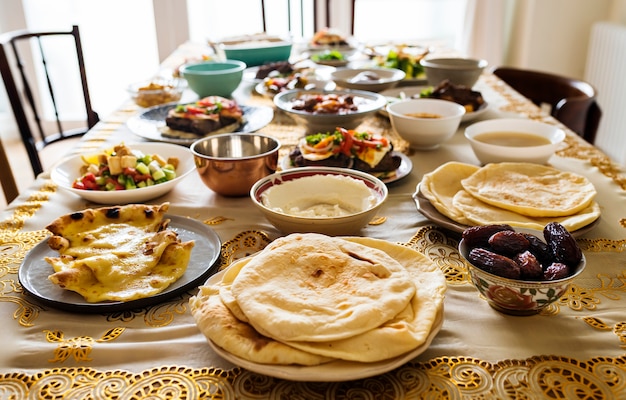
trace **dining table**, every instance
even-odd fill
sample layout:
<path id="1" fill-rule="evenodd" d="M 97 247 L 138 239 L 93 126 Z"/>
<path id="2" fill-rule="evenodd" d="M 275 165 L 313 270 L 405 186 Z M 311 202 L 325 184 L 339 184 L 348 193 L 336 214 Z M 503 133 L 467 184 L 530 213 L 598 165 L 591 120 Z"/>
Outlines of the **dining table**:
<path id="1" fill-rule="evenodd" d="M 20 269 L 50 233 L 45 227 L 59 216 L 100 206 L 56 185 L 47 170 L 0 213 L 0 313 L 3 348 L 0 352 L 0 398 L 93 399 L 382 399 L 429 398 L 626 399 L 626 174 L 621 166 L 504 83 L 486 69 L 475 86 L 488 104 L 488 109 L 473 120 L 462 122 L 454 136 L 434 150 L 414 150 L 394 132 L 387 117 L 379 112 L 368 117 L 358 129 L 370 130 L 389 137 L 395 148 L 410 160 L 411 168 L 401 179 L 388 183 L 388 197 L 375 218 L 357 234 L 398 244 L 422 252 L 443 271 L 447 285 L 441 329 L 420 354 L 391 370 L 362 364 L 363 374 L 338 370 L 334 379 L 322 380 L 296 373 L 295 378 L 252 371 L 223 358 L 210 347 L 190 312 L 189 300 L 196 288 L 141 308 L 89 313 L 43 303 L 25 291 L 18 277 Z M 566 138 L 548 165 L 582 175 L 594 184 L 602 214 L 597 223 L 576 238 L 588 264 L 560 299 L 534 316 L 507 315 L 490 307 L 471 282 L 468 269 L 458 250 L 460 234 L 421 213 L 413 195 L 423 176 L 449 161 L 480 165 L 462 131 L 471 123 L 492 118 L 526 118 L 557 125 L 566 131 Z M 259 251 L 284 233 L 276 229 L 253 204 L 250 196 L 224 197 L 208 189 L 195 172 L 188 175 L 168 193 L 146 204 L 169 203 L 169 213 L 192 222 L 219 237 L 218 270 Z M 126 98 L 114 112 L 106 116 L 71 149 L 69 155 L 94 152 L 122 142 L 131 143 L 147 141 L 128 128 L 127 121 L 145 111 Z M 242 105 L 273 107 L 273 118 L 257 132 L 279 138 L 283 158 L 305 133 L 305 128 L 289 115 L 274 108 L 271 98 L 255 92 L 253 82 L 243 80 L 233 95 Z M 202 55 L 199 47 L 186 42 L 161 64 L 160 74 L 171 73 L 181 62 Z"/>

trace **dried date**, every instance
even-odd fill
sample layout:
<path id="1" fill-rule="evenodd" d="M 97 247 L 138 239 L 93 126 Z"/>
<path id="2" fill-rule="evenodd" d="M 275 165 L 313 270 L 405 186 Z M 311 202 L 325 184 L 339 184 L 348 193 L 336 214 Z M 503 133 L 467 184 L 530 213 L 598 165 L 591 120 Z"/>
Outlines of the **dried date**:
<path id="1" fill-rule="evenodd" d="M 502 231 L 514 231 L 513 227 L 507 224 L 493 224 L 489 225 L 475 226 L 465 229 L 462 234 L 462 237 L 469 247 L 487 247 L 488 245 L 489 238 L 496 233 Z"/>
<path id="2" fill-rule="evenodd" d="M 519 279 L 521 274 L 519 265 L 514 261 L 507 257 L 482 248 L 474 248 L 469 253 L 468 257 L 471 262 L 478 267 L 488 272 L 505 278 L 514 279 Z"/>
<path id="3" fill-rule="evenodd" d="M 520 253 L 515 256 L 514 261 L 519 265 L 520 269 L 520 274 L 522 279 L 531 280 L 537 280 L 542 278 L 544 274 L 543 268 L 537 259 L 534 254 L 527 250 L 521 253 Z"/>
<path id="4" fill-rule="evenodd" d="M 536 236 L 531 234 L 524 234 L 529 243 L 529 251 L 534 254 L 538 261 L 543 265 L 549 265 L 552 261 L 552 253 L 548 245 L 543 241 Z"/>
<path id="5" fill-rule="evenodd" d="M 555 262 L 548 266 L 544 272 L 544 280 L 556 280 L 565 278 L 570 275 L 570 268 L 566 264 L 560 263 Z"/>
<path id="6" fill-rule="evenodd" d="M 529 242 L 523 234 L 512 231 L 501 231 L 494 234 L 489 238 L 488 243 L 494 252 L 507 255 L 514 255 L 526 251 L 529 247 Z"/>
<path id="7" fill-rule="evenodd" d="M 582 252 L 575 239 L 565 228 L 564 226 L 556 222 L 551 222 L 546 225 L 543 231 L 544 237 L 550 249 L 555 261 L 574 268 L 582 259 Z"/>
<path id="8" fill-rule="evenodd" d="M 511 226 L 504 224 L 485 225 L 468 228 L 463 233 L 463 238 L 469 250 L 468 260 L 477 267 L 489 272 L 506 278 L 532 280 L 550 280 L 561 279 L 571 275 L 582 258 L 582 252 L 572 235 L 560 223 L 554 222 L 546 225 L 543 231 L 545 242 L 535 235 L 515 232 Z M 488 233 L 492 234 L 486 239 Z"/>

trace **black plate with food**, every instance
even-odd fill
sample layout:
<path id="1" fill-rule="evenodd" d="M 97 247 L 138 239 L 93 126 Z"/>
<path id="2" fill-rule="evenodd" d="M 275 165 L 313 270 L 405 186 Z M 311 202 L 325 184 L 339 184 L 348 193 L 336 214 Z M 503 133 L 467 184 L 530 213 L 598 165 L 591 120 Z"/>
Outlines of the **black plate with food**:
<path id="1" fill-rule="evenodd" d="M 395 170 L 387 173 L 383 173 L 377 174 L 378 173 L 371 174 L 377 177 L 386 184 L 390 184 L 398 181 L 409 175 L 413 168 L 413 164 L 409 157 L 402 153 L 393 151 L 392 155 L 400 158 L 401 160 L 400 166 Z M 280 167 L 284 170 L 292 168 L 295 168 L 290 159 L 289 156 L 284 156 L 280 161 Z"/>
<path id="2" fill-rule="evenodd" d="M 41 242 L 28 252 L 19 269 L 18 278 L 25 292 L 42 304 L 65 311 L 85 313 L 108 313 L 148 307 L 165 301 L 175 296 L 180 295 L 197 287 L 219 270 L 218 262 L 221 250 L 221 242 L 218 235 L 210 228 L 201 222 L 186 217 L 173 215 L 165 215 L 170 221 L 169 228 L 178 233 L 182 241 L 194 240 L 195 243 L 187 269 L 183 276 L 159 294 L 150 297 L 124 302 L 107 302 L 89 303 L 78 293 L 63 289 L 51 282 L 48 278 L 54 271 L 51 265 L 45 261 L 45 257 L 55 257 L 59 254 L 49 247 L 46 239 Z"/>
<path id="3" fill-rule="evenodd" d="M 141 114 L 129 119 L 127 123 L 128 128 L 135 134 L 148 140 L 165 142 L 189 146 L 195 141 L 201 138 L 201 136 L 185 138 L 168 137 L 165 120 L 170 110 L 176 107 L 176 104 L 169 104 L 154 107 L 146 110 Z M 254 106 L 240 105 L 243 112 L 243 123 L 236 129 L 232 132 L 241 133 L 254 132 L 264 127 L 272 121 L 274 114 L 272 107 L 262 106 Z"/>

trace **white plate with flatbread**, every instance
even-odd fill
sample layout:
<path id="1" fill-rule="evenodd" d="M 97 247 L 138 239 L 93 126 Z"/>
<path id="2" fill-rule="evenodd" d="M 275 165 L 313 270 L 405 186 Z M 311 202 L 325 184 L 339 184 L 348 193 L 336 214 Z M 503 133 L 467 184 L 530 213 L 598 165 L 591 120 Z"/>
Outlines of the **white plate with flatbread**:
<path id="1" fill-rule="evenodd" d="M 178 233 L 181 241 L 195 240 L 195 243 L 187 269 L 182 277 L 162 292 L 154 296 L 126 302 L 106 302 L 90 303 L 84 300 L 82 296 L 77 293 L 63 289 L 51 282 L 48 278 L 54 271 L 51 265 L 45 261 L 45 257 L 58 257 L 58 252 L 51 249 L 45 239 L 28 252 L 19 269 L 18 275 L 19 281 L 26 293 L 45 305 L 65 311 L 87 313 L 107 313 L 147 307 L 159 303 L 193 289 L 204 282 L 208 277 L 217 272 L 219 265 L 218 261 L 221 250 L 221 242 L 218 235 L 211 228 L 199 221 L 181 216 L 166 214 L 166 218 L 171 220 L 168 228 Z"/>
<path id="2" fill-rule="evenodd" d="M 166 127 L 165 120 L 169 111 L 178 104 L 168 104 L 150 108 L 138 115 L 130 118 L 127 122 L 128 128 L 135 134 L 148 140 L 165 142 L 188 146 L 203 136 L 195 136 L 187 138 L 178 138 L 165 135 L 163 132 Z M 241 133 L 254 132 L 264 127 L 272 121 L 274 114 L 273 108 L 266 106 L 254 106 L 240 105 L 243 112 L 243 123 L 236 129 L 232 132 Z"/>
<path id="3" fill-rule="evenodd" d="M 258 373 L 284 379 L 303 381 L 342 381 L 360 379 L 384 373 L 401 366 L 426 350 L 443 325 L 443 302 L 446 287 L 445 278 L 439 268 L 425 256 L 405 246 L 368 238 L 345 238 L 346 244 L 328 245 L 334 239 L 313 234 L 298 234 L 281 238 L 253 257 L 238 261 L 210 278 L 190 302 L 190 309 L 200 329 L 207 337 L 209 345 L 217 354 L 236 365 Z M 357 281 L 375 264 L 375 271 L 386 270 L 385 280 L 368 279 L 358 284 L 382 289 L 390 284 L 395 288 L 394 293 L 376 291 L 372 297 L 366 296 L 357 289 L 337 292 L 337 288 L 345 287 L 344 280 Z M 328 267 L 337 274 L 328 274 L 317 262 L 317 256 L 309 257 L 312 245 L 317 248 L 325 243 L 331 257 L 341 259 L 338 263 L 343 265 L 351 259 L 354 264 L 348 269 Z M 280 294 L 295 299 L 294 306 L 306 297 L 311 308 L 304 312 L 297 307 L 286 306 L 272 294 L 279 280 L 298 282 L 290 286 L 291 294 Z M 286 253 L 302 268 L 285 275 L 278 272 L 283 268 Z M 353 311 L 327 312 L 328 298 L 334 299 Z M 383 310 L 390 312 L 391 317 L 375 307 L 367 306 L 386 302 Z M 415 282 L 417 292 L 404 291 L 410 288 L 407 278 Z M 311 281 L 311 267 L 321 280 Z M 321 298 L 314 294 L 318 288 L 326 293 Z M 268 340 L 261 347 L 255 344 L 264 337 Z M 275 330 L 270 336 L 260 333 L 266 329 Z M 287 342 L 270 339 L 278 335 Z M 333 283 L 335 277 L 341 281 L 340 286 Z M 293 253 L 302 252 L 303 259 Z M 260 277 L 264 283 L 255 283 Z M 405 309 L 405 300 L 411 301 Z M 300 317 L 288 316 L 293 312 Z M 243 322 L 242 318 L 256 321 Z"/>
<path id="4" fill-rule="evenodd" d="M 461 233 L 470 226 L 459 223 L 440 213 L 423 194 L 420 189 L 420 185 L 418 184 L 415 192 L 412 196 L 415 202 L 418 211 L 429 220 L 444 228 L 454 232 Z M 587 225 L 571 232 L 574 237 L 578 237 L 594 229 L 600 221 L 599 218 Z"/>

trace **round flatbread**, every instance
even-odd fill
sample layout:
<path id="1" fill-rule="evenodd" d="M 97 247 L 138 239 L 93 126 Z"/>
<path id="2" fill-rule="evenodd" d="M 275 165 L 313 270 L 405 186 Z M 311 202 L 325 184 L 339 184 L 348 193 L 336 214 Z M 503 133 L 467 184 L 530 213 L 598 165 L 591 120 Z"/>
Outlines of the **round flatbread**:
<path id="1" fill-rule="evenodd" d="M 406 268 L 416 286 L 417 290 L 410 302 L 400 313 L 380 326 L 358 335 L 346 339 L 322 342 L 286 342 L 291 346 L 308 352 L 345 360 L 365 362 L 375 362 L 395 357 L 410 351 L 423 344 L 431 331 L 436 320 L 443 309 L 443 304 L 446 288 L 445 276 L 439 268 L 429 259 L 424 255 L 410 248 L 376 239 L 355 237 L 345 239 L 385 251 Z"/>
<path id="2" fill-rule="evenodd" d="M 344 339 L 373 329 L 397 315 L 409 304 L 416 291 L 415 285 L 406 269 L 383 251 L 363 245 L 318 234 L 309 233 L 305 234 L 292 234 L 276 240 L 257 255 L 240 271 L 232 284 L 232 292 L 241 309 L 255 329 L 265 335 L 281 341 L 324 341 Z"/>
<path id="3" fill-rule="evenodd" d="M 471 225 L 472 221 L 465 217 L 462 211 L 455 207 L 452 200 L 456 193 L 462 189 L 461 180 L 470 176 L 480 168 L 478 166 L 457 162 L 449 162 L 442 165 L 433 171 L 424 175 L 420 184 L 420 191 L 436 210 L 454 221 L 464 225 Z"/>
<path id="4" fill-rule="evenodd" d="M 482 201 L 497 207 L 531 217 L 553 217 L 573 215 L 588 207 L 596 195 L 596 190 L 592 183 L 585 177 L 571 172 L 563 171 L 544 165 L 528 163 L 492 163 L 483 167 L 470 176 L 461 181 L 462 186 L 468 193 Z"/>
<path id="5" fill-rule="evenodd" d="M 190 309 L 198 327 L 205 337 L 230 353 L 247 360 L 265 364 L 281 364 L 318 365 L 330 361 L 330 358 L 313 354 L 291 347 L 259 334 L 252 326 L 239 320 L 223 303 L 219 294 L 221 287 L 217 286 L 202 286 L 197 294 L 190 299 Z"/>
<path id="6" fill-rule="evenodd" d="M 577 213 L 572 215 L 559 217 L 530 217 L 487 204 L 472 196 L 463 189 L 455 194 L 453 201 L 455 209 L 460 210 L 471 223 L 471 225 L 507 224 L 512 226 L 538 230 L 542 231 L 547 223 L 552 222 L 558 222 L 571 232 L 586 226 L 599 218 L 601 212 L 598 204 L 594 200 L 589 206 Z"/>

